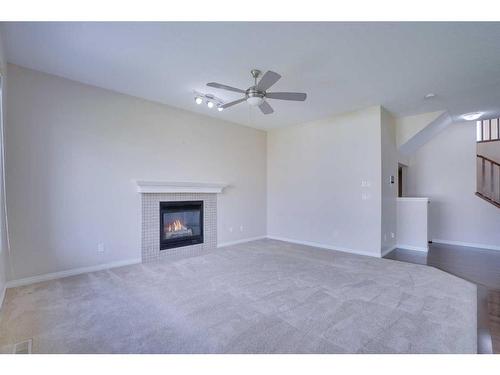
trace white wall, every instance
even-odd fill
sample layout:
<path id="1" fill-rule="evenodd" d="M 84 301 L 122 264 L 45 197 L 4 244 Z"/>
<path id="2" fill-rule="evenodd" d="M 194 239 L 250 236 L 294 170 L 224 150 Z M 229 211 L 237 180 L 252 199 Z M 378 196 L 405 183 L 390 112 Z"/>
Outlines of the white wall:
<path id="1" fill-rule="evenodd" d="M 268 132 L 268 234 L 272 237 L 307 243 L 315 243 L 322 246 L 379 256 L 381 250 L 381 110 L 378 106 L 298 126 Z M 369 187 L 362 187 L 362 181 L 368 182 Z"/>
<path id="2" fill-rule="evenodd" d="M 422 251 L 427 251 L 428 247 L 428 210 L 429 200 L 426 198 L 407 197 L 397 198 L 397 247 L 399 248 Z"/>
<path id="3" fill-rule="evenodd" d="M 417 115 L 401 117 L 395 119 L 396 125 L 396 142 L 398 147 L 405 143 L 409 140 L 433 121 L 437 118 L 443 113 L 441 110 L 437 112 L 429 112 Z"/>
<path id="4" fill-rule="evenodd" d="M 218 243 L 266 235 L 266 133 L 261 131 L 184 111 L 15 66 L 9 65 L 6 129 L 6 161 L 9 225 L 14 279 L 140 257 L 140 199 L 132 179 L 151 180 L 221 182 L 232 185 L 218 198 Z M 105 242 L 105 253 L 97 253 L 97 242 Z"/>
<path id="5" fill-rule="evenodd" d="M 3 164 L 2 137 L 1 126 L 0 129 L 0 308 L 1 308 L 4 296 L 6 282 L 8 277 L 8 247 L 6 226 L 4 214 L 5 212 L 5 196 L 3 186 Z M 0 110 L 0 116 L 5 117 L 5 104 L 6 92 L 5 88 L 6 80 L 6 73 L 7 73 L 5 56 L 4 54 L 1 34 L 0 37 L 0 74 L 2 77 L 2 83 L 3 87 L 2 94 L 2 107 Z M 0 122 L 4 119 L 0 118 Z"/>
<path id="6" fill-rule="evenodd" d="M 418 150 L 410 159 L 410 165 L 408 169 L 408 187 L 410 196 L 430 197 L 429 218 L 429 225 L 430 237 L 434 240 L 440 240 L 487 246 L 500 249 L 500 210 L 492 205 L 475 196 L 476 186 L 476 131 L 475 122 L 463 122 L 452 124 L 442 132 Z"/>
<path id="7" fill-rule="evenodd" d="M 489 158 L 496 161 L 496 162 L 500 163 L 500 141 L 495 141 L 493 142 L 489 142 L 477 143 L 477 154 L 479 154 Z"/>
<path id="8" fill-rule="evenodd" d="M 381 113 L 381 155 L 382 167 L 381 192 L 382 196 L 381 207 L 381 251 L 383 256 L 396 247 L 397 226 L 397 197 L 398 193 L 397 189 L 398 185 L 398 153 L 396 145 L 396 125 L 395 120 L 389 112 L 382 108 Z M 390 183 L 392 175 L 394 178 L 394 183 Z"/>

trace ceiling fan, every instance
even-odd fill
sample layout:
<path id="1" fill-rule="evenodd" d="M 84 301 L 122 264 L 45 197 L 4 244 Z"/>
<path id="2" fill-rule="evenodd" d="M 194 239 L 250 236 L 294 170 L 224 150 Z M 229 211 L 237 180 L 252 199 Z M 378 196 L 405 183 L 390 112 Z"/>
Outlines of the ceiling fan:
<path id="1" fill-rule="evenodd" d="M 267 92 L 268 89 L 278 81 L 282 76 L 272 71 L 267 71 L 257 84 L 257 79 L 261 76 L 261 71 L 255 69 L 251 70 L 251 74 L 254 79 L 254 85 L 245 90 L 240 89 L 214 82 L 207 83 L 207 86 L 245 94 L 244 98 L 221 105 L 220 108 L 225 109 L 245 101 L 252 106 L 258 106 L 263 114 L 270 114 L 274 112 L 273 108 L 269 104 L 265 99 L 274 99 L 294 101 L 304 101 L 307 97 L 306 93 L 287 92 Z"/>

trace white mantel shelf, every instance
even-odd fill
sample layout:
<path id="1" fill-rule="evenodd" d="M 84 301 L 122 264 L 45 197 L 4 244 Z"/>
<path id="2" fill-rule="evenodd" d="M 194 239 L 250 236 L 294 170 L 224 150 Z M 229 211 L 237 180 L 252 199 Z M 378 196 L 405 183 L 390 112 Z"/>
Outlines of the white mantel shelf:
<path id="1" fill-rule="evenodd" d="M 137 193 L 221 193 L 226 186 L 226 184 L 208 183 L 184 182 L 176 182 L 154 181 L 136 181 L 137 189 Z"/>
<path id="2" fill-rule="evenodd" d="M 408 202 L 412 201 L 419 202 L 428 202 L 431 200 L 427 197 L 397 197 L 397 201 Z"/>

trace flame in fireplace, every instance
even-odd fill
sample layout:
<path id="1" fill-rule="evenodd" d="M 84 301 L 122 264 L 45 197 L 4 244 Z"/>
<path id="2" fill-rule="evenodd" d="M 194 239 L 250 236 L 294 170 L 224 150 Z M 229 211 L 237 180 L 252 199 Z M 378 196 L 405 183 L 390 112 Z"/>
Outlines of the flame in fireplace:
<path id="1" fill-rule="evenodd" d="M 186 226 L 178 219 L 177 219 L 172 222 L 166 225 L 166 231 L 169 232 L 174 232 L 178 231 L 187 230 Z"/>

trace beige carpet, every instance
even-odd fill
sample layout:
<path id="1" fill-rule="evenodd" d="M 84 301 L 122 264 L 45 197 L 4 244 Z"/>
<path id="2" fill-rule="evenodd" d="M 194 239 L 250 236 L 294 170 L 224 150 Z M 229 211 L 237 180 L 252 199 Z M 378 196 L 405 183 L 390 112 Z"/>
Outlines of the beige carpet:
<path id="1" fill-rule="evenodd" d="M 0 352 L 11 353 L 14 343 L 32 338 L 34 353 L 472 353 L 476 351 L 476 285 L 429 267 L 318 249 L 271 240 L 261 240 L 221 249 L 196 257 L 129 266 L 50 281 L 8 290 L 0 316 Z"/>

